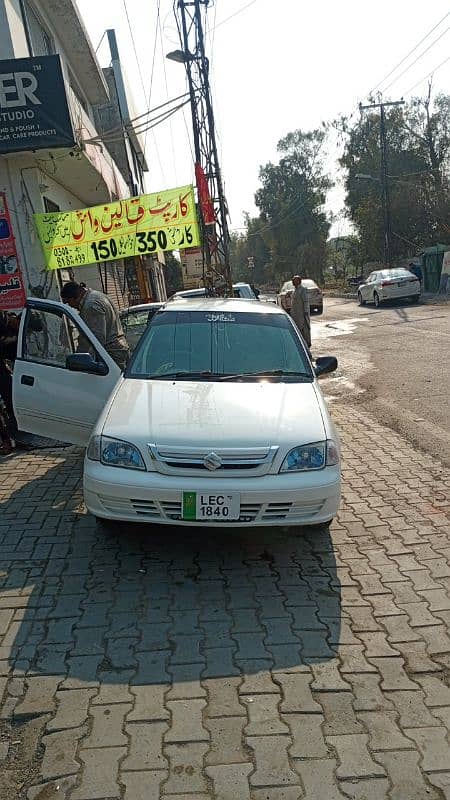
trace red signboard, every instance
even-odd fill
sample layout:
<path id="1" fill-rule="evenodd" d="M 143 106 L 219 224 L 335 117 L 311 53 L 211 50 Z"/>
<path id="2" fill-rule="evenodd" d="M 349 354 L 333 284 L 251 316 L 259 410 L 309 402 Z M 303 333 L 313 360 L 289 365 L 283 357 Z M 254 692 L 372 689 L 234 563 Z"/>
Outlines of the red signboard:
<path id="1" fill-rule="evenodd" d="M 18 309 L 24 307 L 26 300 L 26 296 L 22 276 L 19 265 L 15 241 L 12 231 L 10 216 L 6 200 L 6 196 L 4 192 L 0 192 L 0 310 Z"/>

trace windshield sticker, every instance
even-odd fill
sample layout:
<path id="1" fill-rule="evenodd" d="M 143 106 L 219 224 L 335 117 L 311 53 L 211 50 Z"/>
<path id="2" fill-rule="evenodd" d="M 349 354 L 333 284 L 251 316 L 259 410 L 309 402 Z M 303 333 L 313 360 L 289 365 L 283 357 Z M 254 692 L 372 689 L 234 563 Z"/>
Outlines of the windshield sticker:
<path id="1" fill-rule="evenodd" d="M 223 313 L 218 314 L 212 314 L 206 315 L 206 319 L 210 322 L 236 322 L 235 317 L 229 314 Z"/>

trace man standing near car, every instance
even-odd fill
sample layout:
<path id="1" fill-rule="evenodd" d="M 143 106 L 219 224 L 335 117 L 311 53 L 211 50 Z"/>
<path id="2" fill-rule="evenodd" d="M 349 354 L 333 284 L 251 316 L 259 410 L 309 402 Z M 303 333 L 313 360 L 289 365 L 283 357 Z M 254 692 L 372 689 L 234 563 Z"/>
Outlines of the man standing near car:
<path id="1" fill-rule="evenodd" d="M 118 311 L 106 295 L 98 291 L 87 288 L 84 284 L 71 281 L 63 285 L 61 292 L 61 298 L 63 302 L 78 310 L 81 318 L 86 324 L 111 357 L 123 371 L 126 367 L 130 353 L 128 344 L 124 334 Z M 81 353 L 80 347 L 86 347 L 81 341 L 78 349 Z"/>
<path id="2" fill-rule="evenodd" d="M 295 288 L 293 293 L 290 313 L 293 320 L 297 326 L 307 346 L 309 350 L 311 346 L 311 337 L 310 314 L 309 299 L 307 290 L 302 284 L 302 279 L 300 275 L 296 275 L 292 278 L 292 282 Z"/>

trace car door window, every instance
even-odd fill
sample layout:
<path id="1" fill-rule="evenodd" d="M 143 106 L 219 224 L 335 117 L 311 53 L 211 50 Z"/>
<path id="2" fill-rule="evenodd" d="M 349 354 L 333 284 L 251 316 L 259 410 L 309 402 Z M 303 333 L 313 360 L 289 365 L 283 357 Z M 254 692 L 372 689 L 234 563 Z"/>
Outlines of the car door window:
<path id="1" fill-rule="evenodd" d="M 102 360 L 91 343 L 83 334 L 71 317 L 59 309 L 41 309 L 37 311 L 27 308 L 22 341 L 21 358 L 26 361 L 44 364 L 61 368 L 66 368 L 66 357 L 76 352 L 89 352 L 95 360 L 101 362 Z"/>

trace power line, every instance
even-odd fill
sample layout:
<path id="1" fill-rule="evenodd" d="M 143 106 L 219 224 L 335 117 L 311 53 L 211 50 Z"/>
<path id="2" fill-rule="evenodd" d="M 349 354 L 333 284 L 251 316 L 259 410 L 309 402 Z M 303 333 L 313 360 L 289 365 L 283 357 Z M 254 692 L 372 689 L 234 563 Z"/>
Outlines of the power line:
<path id="1" fill-rule="evenodd" d="M 256 0 L 252 0 L 244 6 L 239 9 L 231 15 L 218 23 L 214 27 L 211 31 L 215 31 L 217 28 L 226 23 L 244 11 L 256 2 L 258 1 Z"/>
<path id="2" fill-rule="evenodd" d="M 409 89 L 405 92 L 405 94 L 409 94 L 411 92 L 419 85 L 428 78 L 434 75 L 437 70 L 439 69 L 450 60 L 450 56 L 443 61 L 438 65 L 429 73 L 421 79 Z"/>
<path id="3" fill-rule="evenodd" d="M 441 33 L 437 39 L 433 40 L 433 42 L 407 67 L 386 86 L 383 91 L 386 92 L 390 88 L 424 56 L 450 29 L 450 26 Z"/>
<path id="4" fill-rule="evenodd" d="M 369 97 L 398 69 L 417 49 L 442 23 L 450 14 L 448 11 L 440 21 L 433 26 L 433 27 L 404 57 L 373 89 L 370 90 L 367 95 Z"/>
<path id="5" fill-rule="evenodd" d="M 140 79 L 142 89 L 144 96 L 144 100 L 146 97 L 146 91 L 143 76 L 135 42 L 134 35 L 128 11 L 127 0 L 122 0 L 125 13 L 131 38 L 136 62 Z"/>
<path id="6" fill-rule="evenodd" d="M 153 82 L 155 62 L 157 43 L 157 29 L 158 23 L 160 16 L 160 0 L 158 0 L 157 11 L 157 24 L 155 32 L 154 48 L 153 53 L 150 81 L 149 91 L 147 101 L 147 107 L 150 108 L 151 99 Z M 147 131 L 144 140 L 144 160 L 145 158 L 147 142 Z"/>
<path id="7" fill-rule="evenodd" d="M 163 68 L 166 90 L 166 95 L 169 100 L 169 93 L 164 49 L 162 29 L 160 17 L 158 15 L 157 26 L 157 32 L 159 31 L 160 42 L 161 50 L 161 54 L 163 62 Z M 172 152 L 173 160 L 173 164 L 175 175 L 175 179 L 178 184 L 176 162 L 176 154 L 174 141 L 173 128 L 172 121 L 170 121 L 170 131 Z"/>
<path id="8" fill-rule="evenodd" d="M 129 128 L 134 130 L 152 121 L 151 119 L 144 120 L 141 122 L 136 122 L 142 119 L 167 106 L 180 100 L 190 96 L 188 91 L 149 110 L 127 121 L 124 126 L 120 125 L 103 132 L 102 136 L 109 136 Z M 98 138 L 100 138 L 97 136 L 84 141 L 91 142 Z M 163 115 L 159 115 L 154 118 L 156 119 Z"/>

